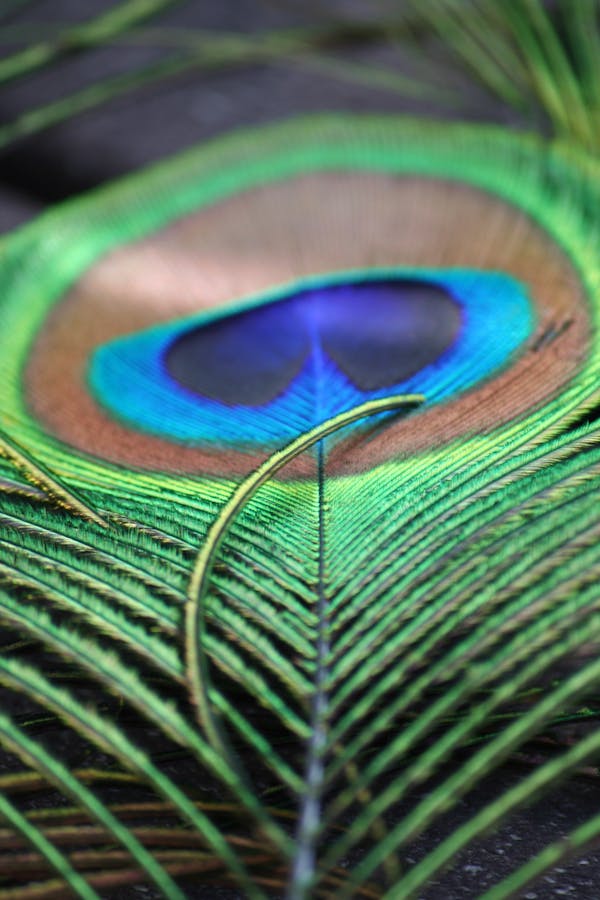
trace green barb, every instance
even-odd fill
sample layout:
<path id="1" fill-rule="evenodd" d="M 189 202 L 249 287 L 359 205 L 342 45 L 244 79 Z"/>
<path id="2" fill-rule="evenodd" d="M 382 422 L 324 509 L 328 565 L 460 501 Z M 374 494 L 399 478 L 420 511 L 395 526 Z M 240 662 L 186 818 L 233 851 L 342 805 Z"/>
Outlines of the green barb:
<path id="1" fill-rule="evenodd" d="M 70 28 L 50 40 L 31 45 L 25 49 L 0 61 L 0 83 L 4 83 L 48 65 L 63 56 L 78 51 L 82 51 L 107 42 L 148 18 L 155 15 L 174 4 L 177 0 L 130 0 L 114 7 L 90 22 Z"/>
<path id="2" fill-rule="evenodd" d="M 52 500 L 72 513 L 83 518 L 87 521 L 105 528 L 109 527 L 108 522 L 94 511 L 78 495 L 74 490 L 63 485 L 41 462 L 37 461 L 13 438 L 8 436 L 4 431 L 0 430 L 0 455 L 8 459 L 35 486 L 42 489 Z"/>
<path id="3" fill-rule="evenodd" d="M 322 423 L 294 440 L 270 457 L 237 488 L 211 527 L 195 563 L 189 586 L 185 630 L 186 656 L 186 668 L 192 701 L 199 712 L 199 720 L 215 749 L 224 752 L 225 746 L 222 735 L 213 715 L 209 695 L 209 676 L 206 655 L 203 649 L 203 642 L 206 638 L 204 609 L 213 566 L 218 552 L 230 526 L 241 509 L 263 485 L 288 463 L 318 442 L 346 426 L 367 417 L 418 405 L 424 402 L 424 395 L 406 394 L 369 401 Z"/>

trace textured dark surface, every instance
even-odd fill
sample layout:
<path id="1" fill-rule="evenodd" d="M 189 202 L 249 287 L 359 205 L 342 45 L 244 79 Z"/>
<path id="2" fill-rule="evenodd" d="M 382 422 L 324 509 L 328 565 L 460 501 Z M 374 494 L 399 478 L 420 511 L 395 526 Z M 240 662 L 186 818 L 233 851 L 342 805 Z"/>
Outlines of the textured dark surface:
<path id="1" fill-rule="evenodd" d="M 1 153 L 0 181 L 43 202 L 52 202 L 90 188 L 230 129 L 317 111 L 340 110 L 422 113 L 453 116 L 457 111 L 446 104 L 404 99 L 396 93 L 338 77 L 305 58 L 268 64 L 240 65 L 191 72 L 163 84 L 149 87 L 45 131 L 43 135 L 24 139 Z M 155 28 L 198 28 L 247 33 L 271 28 L 328 27 L 337 10 L 353 22 L 368 21 L 367 11 L 374 16 L 374 4 L 340 0 L 335 3 L 300 3 L 293 0 L 225 0 L 221 2 L 183 2 L 159 19 Z M 6 121 L 106 77 L 126 72 L 157 58 L 161 51 L 128 43 L 67 58 L 42 71 L 3 86 L 0 92 L 0 117 Z M 415 71 L 428 58 L 433 69 L 435 62 L 429 45 L 414 60 L 406 61 L 396 46 L 387 46 L 368 38 L 363 41 L 340 37 L 336 52 L 347 61 L 371 64 L 400 73 Z M 71 23 L 88 19 L 108 6 L 101 0 L 38 0 L 29 6 L 28 19 L 43 23 Z M 438 80 L 456 86 L 463 118 L 505 118 L 504 112 L 490 109 L 489 100 L 475 90 L 460 90 L 460 78 L 438 71 Z"/>
<path id="2" fill-rule="evenodd" d="M 0 229 L 8 231 L 53 202 L 77 194 L 231 128 L 274 120 L 310 111 L 337 110 L 454 114 L 457 110 L 404 100 L 395 93 L 339 79 L 306 63 L 289 61 L 196 72 L 120 99 L 4 150 L 0 156 Z M 454 869 L 422 895 L 422 900 L 457 900 L 473 898 L 544 847 L 597 813 L 600 800 L 600 779 L 580 777 L 561 787 L 534 807 L 512 816 L 496 835 L 485 837 L 461 856 Z M 250 32 L 267 28 L 326 23 L 335 13 L 368 22 L 376 5 L 363 0 L 339 0 L 320 3 L 243 0 L 202 0 L 182 4 L 160 19 L 164 25 Z M 0 115 L 4 121 L 104 77 L 129 70 L 156 57 L 154 48 L 125 45 L 70 58 L 39 74 L 16 81 L 0 90 Z M 528 900 L 567 897 L 580 900 L 596 900 L 600 895 L 600 853 L 590 852 L 558 868 L 521 895 Z M 104 0 L 41 0 L 29 4 L 23 13 L 7 18 L 6 24 L 76 22 L 89 18 L 108 7 Z M 408 864 L 417 859 L 476 808 L 522 776 L 521 766 L 505 767 L 494 780 L 487 782 L 466 798 L 427 841 L 418 842 Z M 402 59 L 398 49 L 370 41 L 363 45 L 352 42 L 342 49 L 346 59 L 410 71 L 412 63 Z M 471 119 L 505 119 L 504 112 L 489 108 L 487 99 L 475 91 L 464 93 L 459 115 Z M 189 898 L 238 898 L 236 890 L 209 885 L 189 887 Z M 116 891 L 115 898 L 155 898 L 153 889 L 141 887 Z M 10 765 L 5 757 L 0 763 L 0 772 Z M 431 48 L 423 47 L 423 58 L 430 58 Z"/>

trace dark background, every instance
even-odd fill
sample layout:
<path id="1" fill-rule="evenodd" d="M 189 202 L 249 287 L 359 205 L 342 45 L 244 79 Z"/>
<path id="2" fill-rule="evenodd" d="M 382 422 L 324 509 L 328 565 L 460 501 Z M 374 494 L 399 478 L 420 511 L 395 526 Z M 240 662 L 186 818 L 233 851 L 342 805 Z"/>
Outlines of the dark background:
<path id="1" fill-rule="evenodd" d="M 260 36 L 273 30 L 316 29 L 327 33 L 319 62 L 305 54 L 275 61 L 202 67 L 160 84 L 153 84 L 5 148 L 0 155 L 0 224 L 7 230 L 45 206 L 84 191 L 230 129 L 317 111 L 400 112 L 507 122 L 508 113 L 454 69 L 446 69 L 435 39 L 416 34 L 417 47 L 410 57 L 397 40 L 386 38 L 381 12 L 408 19 L 400 0 L 187 0 L 144 25 L 149 36 L 129 38 L 109 46 L 70 54 L 33 74 L 18 78 L 0 88 L 0 122 L 7 123 L 26 113 L 104 79 L 132 71 L 169 53 L 165 46 L 186 46 L 182 42 L 197 36 L 210 49 L 212 31 L 217 39 L 229 33 Z M 29 0 L 22 11 L 1 18 L 3 5 L 8 9 L 16 0 L 0 0 L 0 58 L 26 45 L 49 39 L 68 28 L 101 14 L 113 5 L 111 0 Z M 408 76 L 427 70 L 444 86 L 452 85 L 455 102 L 425 101 L 404 96 L 395 89 L 366 85 L 359 74 L 333 74 L 326 62 L 334 57 L 356 65 Z"/>

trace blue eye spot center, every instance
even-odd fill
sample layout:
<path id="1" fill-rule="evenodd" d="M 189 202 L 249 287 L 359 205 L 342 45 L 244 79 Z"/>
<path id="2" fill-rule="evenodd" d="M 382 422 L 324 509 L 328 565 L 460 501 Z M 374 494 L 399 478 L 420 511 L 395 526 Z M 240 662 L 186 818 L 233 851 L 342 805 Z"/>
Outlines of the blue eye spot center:
<path id="1" fill-rule="evenodd" d="M 435 360 L 453 342 L 460 327 L 460 307 L 443 287 L 401 278 L 392 280 L 336 284 L 297 292 L 288 297 L 195 327 L 176 338 L 165 354 L 166 370 L 179 384 L 201 396 L 232 405 L 263 406 L 279 396 L 312 360 L 313 370 L 324 357 L 335 365 L 357 389 L 367 393 L 399 383 Z"/>
<path id="2" fill-rule="evenodd" d="M 531 334 L 535 319 L 526 290 L 519 282 L 501 273 L 455 269 L 342 274 L 295 286 L 233 308 L 214 310 L 113 340 L 98 348 L 89 361 L 88 384 L 96 400 L 111 416 L 138 430 L 185 444 L 199 447 L 265 449 L 281 445 L 329 417 L 369 399 L 405 392 L 424 393 L 428 406 L 452 399 L 502 369 Z"/>

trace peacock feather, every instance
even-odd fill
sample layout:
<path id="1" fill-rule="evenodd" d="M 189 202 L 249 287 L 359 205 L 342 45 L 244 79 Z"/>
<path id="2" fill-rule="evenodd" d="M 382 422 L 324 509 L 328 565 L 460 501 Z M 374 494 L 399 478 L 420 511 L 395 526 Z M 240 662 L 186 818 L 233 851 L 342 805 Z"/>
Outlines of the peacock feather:
<path id="1" fill-rule="evenodd" d="M 397 117 L 326 114 L 238 132 L 46 214 L 4 240 L 0 265 L 0 488 L 0 616 L 6 637 L 0 661 L 0 741 L 15 763 L 0 779 L 0 898 L 109 897 L 117 887 L 146 884 L 170 900 L 231 884 L 232 898 L 420 897 L 479 835 L 600 757 L 599 423 L 600 349 L 600 166 L 580 140 L 550 140 L 493 126 L 449 124 Z M 517 896 L 538 874 L 599 839 L 597 815 L 480 895 L 488 900 Z M 537 759 L 515 782 L 444 832 L 444 817 L 517 756 Z"/>

